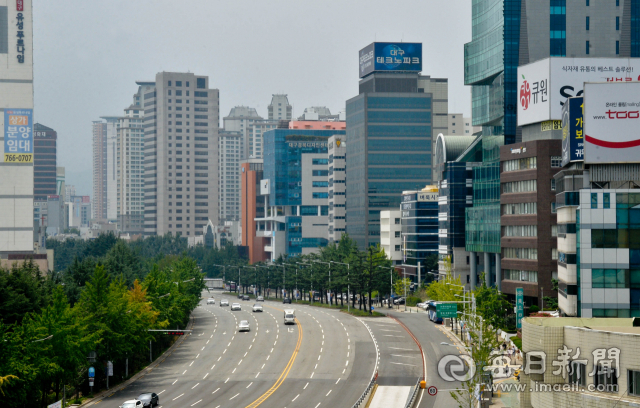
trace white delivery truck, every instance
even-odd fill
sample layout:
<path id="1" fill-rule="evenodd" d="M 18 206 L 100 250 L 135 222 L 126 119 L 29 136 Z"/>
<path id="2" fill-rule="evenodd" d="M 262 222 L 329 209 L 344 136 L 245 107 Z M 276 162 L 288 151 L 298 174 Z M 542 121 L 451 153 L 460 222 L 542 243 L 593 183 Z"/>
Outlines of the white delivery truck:
<path id="1" fill-rule="evenodd" d="M 284 312 L 284 324 L 295 324 L 295 311 L 292 309 L 285 309 Z"/>

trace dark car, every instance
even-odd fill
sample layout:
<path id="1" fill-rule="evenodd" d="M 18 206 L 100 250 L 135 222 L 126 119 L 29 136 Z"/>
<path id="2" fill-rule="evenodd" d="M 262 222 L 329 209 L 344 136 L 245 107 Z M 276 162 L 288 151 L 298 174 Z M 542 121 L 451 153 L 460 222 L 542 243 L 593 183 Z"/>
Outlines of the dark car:
<path id="1" fill-rule="evenodd" d="M 148 392 L 140 394 L 137 398 L 137 399 L 143 402 L 143 407 L 157 407 L 159 404 L 159 396 L 155 393 L 149 392 Z"/>
<path id="2" fill-rule="evenodd" d="M 243 294 L 241 293 L 239 293 L 237 297 L 238 299 L 242 299 L 243 298 Z"/>
<path id="3" fill-rule="evenodd" d="M 291 303 L 291 298 L 287 298 L 289 297 L 283 299 L 283 304 L 291 304 L 292 302 Z"/>
<path id="4" fill-rule="evenodd" d="M 249 301 L 250 299 L 249 295 L 243 295 L 242 298 L 243 301 Z"/>

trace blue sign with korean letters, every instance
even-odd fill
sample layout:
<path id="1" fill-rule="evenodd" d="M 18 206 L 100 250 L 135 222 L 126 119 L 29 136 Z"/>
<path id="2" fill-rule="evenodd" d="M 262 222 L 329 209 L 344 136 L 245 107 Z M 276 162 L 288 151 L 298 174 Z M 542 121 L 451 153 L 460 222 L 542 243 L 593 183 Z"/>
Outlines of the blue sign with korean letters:
<path id="1" fill-rule="evenodd" d="M 572 162 L 584 161 L 584 144 L 583 123 L 584 101 L 583 97 L 573 97 L 567 99 L 563 107 L 562 126 L 562 165 L 563 167 Z"/>
<path id="2" fill-rule="evenodd" d="M 4 114 L 4 162 L 23 163 L 33 163 L 33 136 L 32 109 L 5 109 Z"/>
<path id="3" fill-rule="evenodd" d="M 375 42 L 360 50 L 359 59 L 360 76 L 361 78 L 375 71 L 391 71 L 420 72 L 422 69 L 422 43 L 381 43 Z"/>

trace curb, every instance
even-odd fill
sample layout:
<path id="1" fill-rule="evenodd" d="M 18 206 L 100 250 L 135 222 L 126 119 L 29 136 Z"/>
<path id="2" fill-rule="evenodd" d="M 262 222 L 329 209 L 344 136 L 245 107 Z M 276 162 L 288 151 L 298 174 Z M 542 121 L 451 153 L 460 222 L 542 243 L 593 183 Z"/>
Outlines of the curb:
<path id="1" fill-rule="evenodd" d="M 160 364 L 176 350 L 185 340 L 187 336 L 183 335 L 154 361 L 146 367 L 124 382 L 117 385 L 107 390 L 102 391 L 91 399 L 79 405 L 75 407 L 79 408 L 88 407 L 98 403 L 105 399 L 110 397 L 127 387 L 150 372 Z M 195 323 L 195 318 L 191 314 L 189 323 L 187 326 L 187 330 L 192 329 Z"/>

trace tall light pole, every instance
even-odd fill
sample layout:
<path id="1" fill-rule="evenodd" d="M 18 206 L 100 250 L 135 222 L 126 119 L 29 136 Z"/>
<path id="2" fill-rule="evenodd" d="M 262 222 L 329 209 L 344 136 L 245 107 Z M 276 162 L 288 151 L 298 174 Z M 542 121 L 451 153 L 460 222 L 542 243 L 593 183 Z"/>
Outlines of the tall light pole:
<path id="1" fill-rule="evenodd" d="M 285 265 L 290 266 L 296 267 L 295 266 L 294 264 L 290 264 L 286 263 L 283 262 L 283 289 L 286 293 L 286 284 L 285 280 L 286 272 Z M 284 296 L 283 294 L 283 298 L 284 300 Z"/>
<path id="2" fill-rule="evenodd" d="M 329 295 L 330 305 L 332 305 L 332 299 L 331 276 L 331 263 L 329 262 L 325 262 L 317 260 L 313 260 L 313 262 L 318 263 L 326 264 L 329 265 L 328 274 L 329 272 Z"/>
<path id="3" fill-rule="evenodd" d="M 391 301 L 392 303 L 393 284 L 393 278 L 392 280 L 393 273 L 394 269 L 395 271 L 395 266 L 385 267 L 387 266 L 378 266 L 378 268 L 389 268 L 390 270 L 390 291 L 389 304 L 388 308 L 392 308 Z"/>
<path id="4" fill-rule="evenodd" d="M 345 265 L 348 267 L 348 291 L 347 296 L 348 312 L 350 312 L 350 269 L 350 265 L 349 263 L 345 263 L 333 261 L 330 261 L 330 263 L 334 263 L 338 264 Z"/>
<path id="5" fill-rule="evenodd" d="M 268 290 L 269 282 L 269 276 L 270 266 L 268 265 L 256 265 L 257 267 L 266 268 L 268 272 L 267 287 Z"/>
<path id="6" fill-rule="evenodd" d="M 460 287 L 463 289 L 463 311 L 465 306 L 464 300 L 465 302 L 466 288 L 466 287 L 462 285 L 459 285 L 448 282 L 445 282 L 446 286 L 447 285 L 453 286 Z M 456 319 L 457 321 L 457 317 L 456 315 Z"/>
<path id="7" fill-rule="evenodd" d="M 311 290 L 310 303 L 313 304 L 313 296 L 314 298 L 313 291 L 313 269 L 311 269 L 311 277 L 310 282 Z M 296 264 L 307 266 L 312 266 L 311 264 L 296 262 Z"/>

